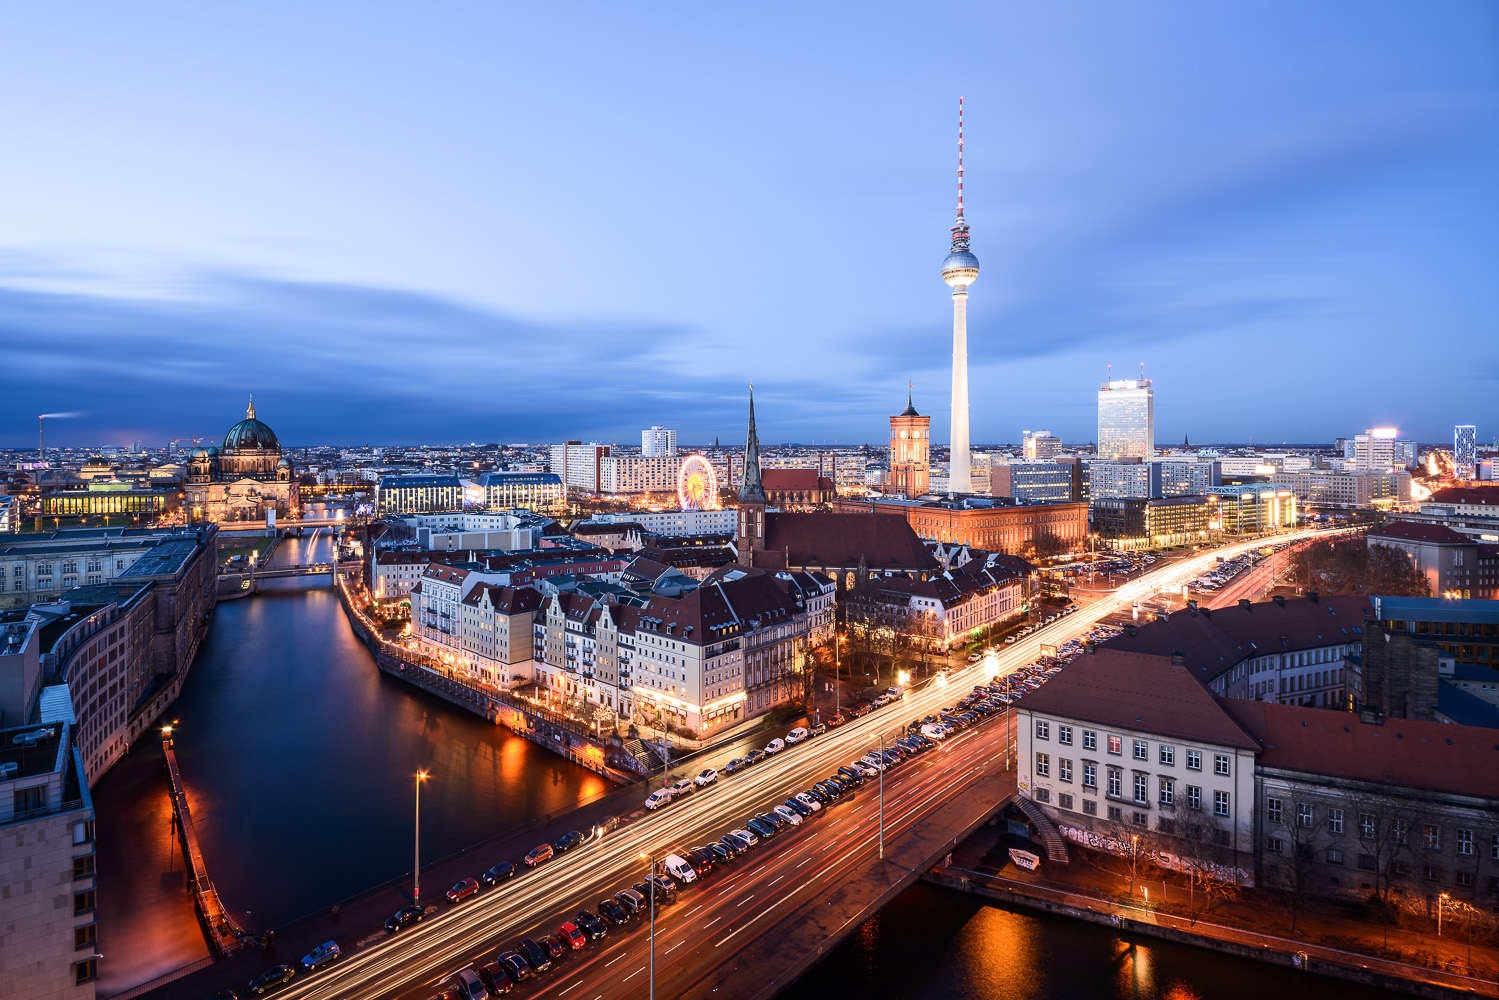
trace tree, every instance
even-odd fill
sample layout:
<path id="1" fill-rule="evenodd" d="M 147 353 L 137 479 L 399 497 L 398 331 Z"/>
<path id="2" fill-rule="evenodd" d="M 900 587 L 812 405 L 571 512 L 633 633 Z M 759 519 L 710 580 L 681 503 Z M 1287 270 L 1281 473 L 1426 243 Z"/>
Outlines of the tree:
<path id="1" fill-rule="evenodd" d="M 1227 863 L 1233 860 L 1230 852 L 1224 850 L 1232 841 L 1232 834 L 1220 820 L 1202 809 L 1194 810 L 1189 808 L 1182 811 L 1181 817 L 1174 826 L 1175 835 L 1185 846 L 1186 852 L 1180 857 L 1191 883 L 1195 918 L 1195 895 L 1200 891 L 1204 896 L 1204 910 L 1210 910 L 1215 896 L 1221 900 L 1231 900 L 1237 896 L 1239 885 L 1234 865 Z"/>
<path id="2" fill-rule="evenodd" d="M 1430 596 L 1426 578 L 1405 553 L 1385 545 L 1369 545 L 1363 535 L 1350 538 L 1320 540 L 1297 549 L 1292 559 L 1291 577 L 1300 590 L 1338 595 Z"/>
<path id="3" fill-rule="evenodd" d="M 1354 825 L 1353 830 L 1358 839 L 1358 868 L 1372 872 L 1376 896 L 1381 903 L 1388 902 L 1393 876 L 1397 874 L 1412 850 L 1410 841 L 1418 818 L 1416 810 L 1401 800 L 1385 795 L 1370 793 L 1353 799 L 1351 814 L 1348 818 Z"/>
<path id="4" fill-rule="evenodd" d="M 1266 840 L 1261 854 L 1269 873 L 1290 902 L 1290 932 L 1295 933 L 1300 901 L 1312 888 L 1316 871 L 1318 854 L 1327 850 L 1330 835 L 1326 825 L 1319 817 L 1316 802 L 1293 791 L 1287 794 L 1266 795 Z"/>

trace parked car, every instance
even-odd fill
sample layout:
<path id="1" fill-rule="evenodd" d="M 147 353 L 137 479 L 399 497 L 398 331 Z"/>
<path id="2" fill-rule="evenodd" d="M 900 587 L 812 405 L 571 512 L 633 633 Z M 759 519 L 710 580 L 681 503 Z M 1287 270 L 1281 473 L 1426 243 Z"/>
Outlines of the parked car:
<path id="1" fill-rule="evenodd" d="M 247 988 L 247 996 L 255 997 L 278 991 L 292 981 L 296 974 L 296 968 L 284 964 L 271 967 L 252 980 Z"/>
<path id="2" fill-rule="evenodd" d="M 749 844 L 740 838 L 732 834 L 726 834 L 717 842 L 722 846 L 733 853 L 736 857 L 745 853 L 749 850 Z"/>
<path id="3" fill-rule="evenodd" d="M 566 834 L 555 843 L 554 848 L 557 854 L 565 853 L 580 845 L 584 842 L 584 835 L 578 831 L 573 831 Z"/>
<path id="4" fill-rule="evenodd" d="M 530 978 L 534 973 L 532 968 L 523 956 L 517 951 L 512 950 L 498 955 L 497 962 L 514 982 L 520 983 Z"/>
<path id="5" fill-rule="evenodd" d="M 319 968 L 336 962 L 341 956 L 341 951 L 337 943 L 333 941 L 327 941 L 315 948 L 302 958 L 301 963 L 304 970 L 309 973 L 315 972 Z"/>
<path id="6" fill-rule="evenodd" d="M 716 860 L 713 853 L 702 847 L 696 847 L 686 852 L 686 859 L 698 872 L 701 877 L 710 873 Z"/>
<path id="7" fill-rule="evenodd" d="M 786 823 L 793 827 L 801 825 L 803 820 L 801 814 L 797 811 L 786 805 L 778 805 L 773 808 L 770 814 L 781 819 Z"/>
<path id="8" fill-rule="evenodd" d="M 796 727 L 786 734 L 785 741 L 786 744 L 795 744 L 807 739 L 810 735 L 809 731 L 805 728 L 801 727 Z"/>
<path id="9" fill-rule="evenodd" d="M 742 841 L 749 847 L 755 847 L 758 843 L 758 839 L 756 835 L 748 829 L 742 828 L 730 830 L 729 835 L 734 837 Z"/>
<path id="10" fill-rule="evenodd" d="M 716 782 L 718 775 L 717 771 L 711 768 L 707 768 L 700 772 L 698 776 L 693 780 L 698 787 L 706 787 Z"/>
<path id="11" fill-rule="evenodd" d="M 511 991 L 515 985 L 515 981 L 511 978 L 497 959 L 477 967 L 477 972 L 491 996 L 500 996 Z"/>
<path id="12" fill-rule="evenodd" d="M 515 863 L 496 864 L 481 875 L 480 880 L 484 885 L 493 886 L 499 882 L 513 878 L 517 873 L 518 869 Z"/>
<path id="13" fill-rule="evenodd" d="M 645 808 L 649 810 L 655 810 L 671 802 L 676 797 L 673 788 L 665 787 L 653 791 L 644 802 Z"/>
<path id="14" fill-rule="evenodd" d="M 656 875 L 654 879 L 658 898 L 664 898 L 669 902 L 674 902 L 677 894 L 677 884 L 672 879 L 664 875 Z"/>
<path id="15" fill-rule="evenodd" d="M 826 791 L 821 787 L 821 783 L 819 782 L 811 786 L 803 792 L 799 793 L 797 797 L 805 796 L 818 804 L 819 808 L 829 803 L 829 797 Z"/>
<path id="16" fill-rule="evenodd" d="M 596 940 L 607 935 L 607 924 L 596 913 L 586 910 L 580 910 L 574 917 L 574 921 L 590 940 Z"/>
<path id="17" fill-rule="evenodd" d="M 671 787 L 675 797 L 681 797 L 691 793 L 698 787 L 693 779 L 684 778 L 674 783 Z"/>
<path id="18" fill-rule="evenodd" d="M 715 841 L 706 845 L 705 849 L 712 853 L 716 862 L 726 864 L 734 861 L 737 856 L 736 852 L 720 842 Z"/>
<path id="19" fill-rule="evenodd" d="M 777 832 L 785 827 L 786 822 L 778 816 L 773 813 L 760 813 L 755 815 L 755 819 L 768 824 Z"/>
<path id="20" fill-rule="evenodd" d="M 558 928 L 557 937 L 568 947 L 574 950 L 583 949 L 587 941 L 587 935 L 575 922 L 567 921 Z"/>
<path id="21" fill-rule="evenodd" d="M 455 904 L 472 897 L 479 891 L 479 884 L 477 880 L 472 878 L 467 878 L 454 885 L 451 889 L 447 891 L 446 896 L 449 902 Z"/>
<path id="22" fill-rule="evenodd" d="M 648 904 L 646 898 L 639 893 L 632 889 L 626 889 L 615 893 L 615 901 L 628 912 L 632 914 L 638 913 L 645 909 Z"/>
<path id="23" fill-rule="evenodd" d="M 488 988 L 476 970 L 468 967 L 459 971 L 454 977 L 454 987 L 462 1000 L 485 1000 L 488 995 Z"/>
<path id="24" fill-rule="evenodd" d="M 674 878 L 684 884 L 694 882 L 698 877 L 698 873 L 695 867 L 684 858 L 675 854 L 666 857 L 663 864 L 664 870 Z"/>
<path id="25" fill-rule="evenodd" d="M 793 796 L 787 800 L 787 804 L 796 809 L 805 816 L 811 815 L 821 810 L 823 804 L 807 790 Z"/>
<path id="26" fill-rule="evenodd" d="M 558 937 L 551 935 L 544 935 L 537 939 L 538 944 L 545 949 L 554 962 L 559 960 L 567 953 L 568 949 Z"/>
<path id="27" fill-rule="evenodd" d="M 552 963 L 550 953 L 534 939 L 526 938 L 520 941 L 518 950 L 525 958 L 528 964 L 538 973 L 544 972 L 550 969 Z"/>
<path id="28" fill-rule="evenodd" d="M 551 844 L 542 844 L 535 848 L 526 855 L 523 862 L 529 867 L 534 867 L 547 861 L 551 860 L 555 853 Z"/>
<path id="29" fill-rule="evenodd" d="M 724 773 L 732 775 L 748 766 L 748 762 L 743 758 L 736 758 L 729 761 L 724 768 Z"/>
<path id="30" fill-rule="evenodd" d="M 767 759 L 768 755 L 764 750 L 751 750 L 744 759 L 749 765 L 753 765 Z"/>
<path id="31" fill-rule="evenodd" d="M 400 909 L 385 921 L 384 927 L 387 933 L 393 933 L 420 922 L 425 914 L 425 907 L 418 905 L 411 905 Z"/>
<path id="32" fill-rule="evenodd" d="M 818 723 L 820 724 L 812 726 L 809 731 L 809 735 L 812 737 L 823 735 L 827 730 L 827 724 Z"/>
<path id="33" fill-rule="evenodd" d="M 612 899 L 606 898 L 600 901 L 598 908 L 600 915 L 613 923 L 617 926 L 621 926 L 627 923 L 629 919 L 629 913 L 617 902 Z"/>
<path id="34" fill-rule="evenodd" d="M 866 776 L 864 772 L 852 766 L 839 767 L 838 774 L 855 785 L 861 785 Z"/>
<path id="35" fill-rule="evenodd" d="M 751 818 L 746 824 L 748 830 L 758 836 L 766 839 L 770 839 L 774 837 L 777 831 L 775 826 L 767 821 L 762 820 L 758 818 Z"/>
<path id="36" fill-rule="evenodd" d="M 827 726 L 832 727 L 836 727 L 842 725 L 846 720 L 845 716 L 841 713 L 834 714 L 836 715 L 831 716 L 827 723 Z"/>

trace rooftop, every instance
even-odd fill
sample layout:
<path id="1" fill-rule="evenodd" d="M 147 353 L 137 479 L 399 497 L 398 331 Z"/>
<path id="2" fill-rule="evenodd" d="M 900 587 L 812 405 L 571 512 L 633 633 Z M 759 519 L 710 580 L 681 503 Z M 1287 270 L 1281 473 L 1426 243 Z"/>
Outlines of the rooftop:
<path id="1" fill-rule="evenodd" d="M 1391 521 L 1369 532 L 1369 538 L 1386 538 L 1434 544 L 1473 544 L 1473 539 L 1442 525 L 1421 522 Z"/>
<path id="2" fill-rule="evenodd" d="M 68 726 L 60 723 L 48 723 L 0 730 L 0 780 L 17 780 L 55 772 L 65 767 L 68 748 L 65 739 Z M 5 765 L 14 765 L 14 771 Z"/>
<path id="3" fill-rule="evenodd" d="M 1499 600 L 1461 599 L 1391 596 L 1374 596 L 1371 600 L 1375 617 L 1382 621 L 1406 621 L 1499 624 Z"/>

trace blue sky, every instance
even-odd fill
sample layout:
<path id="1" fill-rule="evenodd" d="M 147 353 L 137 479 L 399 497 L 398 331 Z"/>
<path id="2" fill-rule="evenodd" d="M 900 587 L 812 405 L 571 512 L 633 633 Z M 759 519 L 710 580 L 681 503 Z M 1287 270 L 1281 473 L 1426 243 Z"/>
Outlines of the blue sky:
<path id="1" fill-rule="evenodd" d="M 638 440 L 638 427 L 665 422 L 689 442 L 742 437 L 744 385 L 755 379 L 761 430 L 769 440 L 880 441 L 910 379 L 940 441 L 947 437 L 951 302 L 938 274 L 953 214 L 955 98 L 967 98 L 967 212 L 983 271 L 969 299 L 973 441 L 1016 441 L 1025 427 L 1091 441 L 1096 387 L 1109 366 L 1154 377 L 1159 441 L 1309 441 L 1389 423 L 1438 441 L 1458 422 L 1495 423 L 1499 357 L 1499 8 L 1488 2 L 1424 4 L 1353 2 L 976 4 L 964 20 L 903 4 L 743 6 L 295 4 L 8 7 L 0 37 L 0 353 L 0 445 L 29 446 L 40 411 L 84 411 L 49 428 L 49 440 L 85 443 L 223 433 L 253 390 L 261 414 L 287 442 Z"/>

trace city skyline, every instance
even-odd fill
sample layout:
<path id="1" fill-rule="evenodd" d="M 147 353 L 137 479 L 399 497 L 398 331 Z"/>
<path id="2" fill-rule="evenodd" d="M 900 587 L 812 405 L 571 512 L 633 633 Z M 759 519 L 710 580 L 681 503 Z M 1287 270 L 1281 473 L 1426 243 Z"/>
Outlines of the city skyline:
<path id="1" fill-rule="evenodd" d="M 162 440 L 219 426 L 251 390 L 292 441 L 620 438 L 658 422 L 678 427 L 684 440 L 734 439 L 741 385 L 757 375 L 767 409 L 766 440 L 877 441 L 909 378 L 938 443 L 950 440 L 947 306 L 929 271 L 951 217 L 951 103 L 963 93 L 970 120 L 968 217 L 982 228 L 989 278 L 968 319 L 973 440 L 1018 440 L 1021 428 L 1047 425 L 1065 440 L 1090 440 L 1093 383 L 1145 359 L 1160 390 L 1160 440 L 1328 440 L 1368 425 L 1398 425 L 1420 440 L 1446 440 L 1452 425 L 1482 418 L 1459 404 L 1499 375 L 1487 336 L 1499 309 L 1480 268 L 1494 251 L 1492 176 L 1499 159 L 1492 10 L 1476 4 L 1417 14 L 1395 5 L 1209 12 L 1167 5 L 1127 15 L 1102 9 L 1083 22 L 1011 7 L 968 18 L 970 45 L 997 56 L 951 67 L 946 26 L 890 11 L 868 24 L 868 52 L 833 52 L 753 26 L 741 41 L 699 45 L 726 28 L 720 11 L 657 32 L 602 8 L 570 37 L 569 73 L 560 79 L 544 21 L 464 10 L 416 51 L 397 18 L 367 16 L 356 45 L 325 45 L 346 27 L 336 11 L 300 22 L 304 52 L 265 25 L 205 11 L 156 32 L 148 20 L 65 25 L 42 10 L 17 20 L 3 80 L 54 79 L 16 120 L 15 149 L 0 174 L 16 199 L 0 254 L 0 327 L 18 383 L 0 406 L 0 445 L 26 447 L 40 412 L 86 411 L 51 428 L 57 442 Z M 1455 394 L 1436 377 L 1371 401 L 1385 359 L 1435 329 L 1449 350 L 1471 357 Z M 1225 389 L 1265 377 L 1281 388 L 1276 405 L 1253 412 L 1220 405 Z M 716 259 L 711 276 L 687 281 L 671 266 L 689 246 Z M 487 67 L 483 41 L 498 32 L 519 45 L 503 71 Z M 658 69 L 623 71 L 620 38 L 659 58 Z M 1322 43 L 1356 15 L 1360 42 Z M 420 83 L 391 75 L 390 62 L 432 70 Z M 811 15 L 808 38 L 834 33 L 833 14 Z M 589 384 L 574 414 L 546 404 Z M 66 50 L 67 73 L 44 72 L 36 60 Z M 58 170 L 110 157 L 109 171 Z M 273 53 L 283 71 L 263 80 L 258 70 Z M 827 294 L 827 263 L 836 259 L 837 293 Z M 1227 344 L 1268 345 L 1248 359 Z"/>

